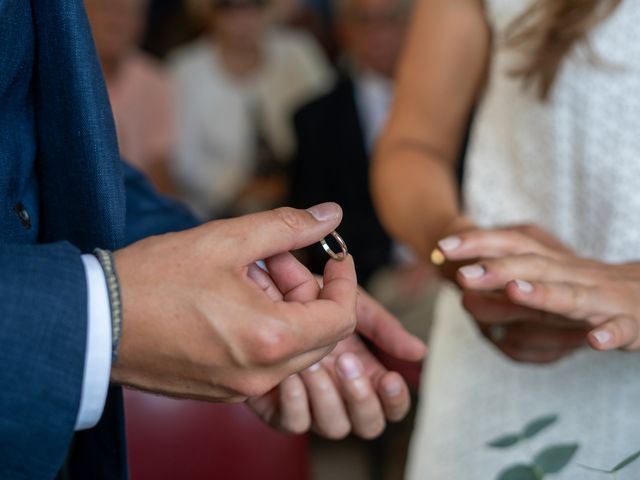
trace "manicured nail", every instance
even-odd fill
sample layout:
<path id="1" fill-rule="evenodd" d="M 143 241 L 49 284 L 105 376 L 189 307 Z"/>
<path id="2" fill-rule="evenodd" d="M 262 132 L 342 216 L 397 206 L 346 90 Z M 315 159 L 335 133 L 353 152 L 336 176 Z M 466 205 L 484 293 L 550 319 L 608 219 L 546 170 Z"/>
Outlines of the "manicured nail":
<path id="1" fill-rule="evenodd" d="M 597 330 L 592 333 L 592 335 L 596 340 L 599 344 L 603 344 L 603 345 L 607 343 L 612 339 L 612 335 L 609 331 L 605 330 Z"/>
<path id="2" fill-rule="evenodd" d="M 307 368 L 308 371 L 311 372 L 317 372 L 321 367 L 320 363 L 316 363 Z"/>
<path id="3" fill-rule="evenodd" d="M 472 265 L 468 265 L 460 268 L 459 271 L 465 278 L 470 279 L 477 279 L 483 276 L 487 272 L 483 266 L 476 264 Z"/>
<path id="4" fill-rule="evenodd" d="M 399 379 L 395 379 L 395 380 L 387 382 L 383 387 L 386 394 L 390 396 L 396 396 L 400 394 L 402 390 L 402 383 Z"/>
<path id="5" fill-rule="evenodd" d="M 358 378 L 362 375 L 362 370 L 358 360 L 352 355 L 347 354 L 340 357 L 338 361 L 338 370 L 342 376 L 346 379 L 351 380 Z"/>
<path id="6" fill-rule="evenodd" d="M 443 252 L 451 251 L 457 248 L 461 245 L 462 242 L 459 236 L 450 236 L 438 241 L 438 245 Z"/>
<path id="7" fill-rule="evenodd" d="M 516 285 L 519 290 L 524 293 L 529 293 L 533 292 L 533 285 L 529 282 L 522 280 L 516 279 L 515 282 Z"/>
<path id="8" fill-rule="evenodd" d="M 339 206 L 335 203 L 327 202 L 310 207 L 307 211 L 317 220 L 321 222 L 333 220 L 340 216 L 341 211 Z"/>

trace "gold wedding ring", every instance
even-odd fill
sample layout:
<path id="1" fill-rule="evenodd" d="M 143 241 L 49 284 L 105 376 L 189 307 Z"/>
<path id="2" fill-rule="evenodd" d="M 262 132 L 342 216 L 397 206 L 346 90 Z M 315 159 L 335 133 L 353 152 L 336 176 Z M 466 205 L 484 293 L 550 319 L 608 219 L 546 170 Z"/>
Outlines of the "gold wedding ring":
<path id="1" fill-rule="evenodd" d="M 446 260 L 446 258 L 442 252 L 439 248 L 434 248 L 432 252 L 431 251 L 430 259 L 431 263 L 436 266 L 440 266 L 444 264 Z"/>
<path id="2" fill-rule="evenodd" d="M 348 254 L 348 250 L 347 246 L 345 242 L 339 234 L 335 230 L 331 234 L 337 242 L 340 247 L 342 251 L 337 254 L 332 250 L 323 238 L 320 242 L 326 253 L 332 258 L 337 261 L 342 261 L 346 258 Z"/>

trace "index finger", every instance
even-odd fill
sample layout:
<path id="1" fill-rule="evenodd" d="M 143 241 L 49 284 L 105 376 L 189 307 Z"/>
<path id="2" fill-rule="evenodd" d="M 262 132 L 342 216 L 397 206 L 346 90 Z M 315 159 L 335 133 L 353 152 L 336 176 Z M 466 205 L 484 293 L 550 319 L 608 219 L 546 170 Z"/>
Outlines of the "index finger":
<path id="1" fill-rule="evenodd" d="M 357 279 L 352 255 L 348 255 L 343 261 L 328 260 L 323 279 L 323 286 L 317 299 L 304 302 L 281 302 L 276 304 L 280 316 L 287 321 L 292 337 L 292 348 L 299 352 L 311 350 L 328 345 L 333 344 L 351 334 L 355 330 L 356 319 Z"/>
<path id="2" fill-rule="evenodd" d="M 445 238 L 438 243 L 440 249 L 448 260 L 457 261 L 478 258 L 495 258 L 510 255 L 518 255 L 528 253 L 534 253 L 555 256 L 555 252 L 536 240 L 518 231 L 509 229 L 501 230 L 475 230 L 463 232 L 457 235 Z"/>

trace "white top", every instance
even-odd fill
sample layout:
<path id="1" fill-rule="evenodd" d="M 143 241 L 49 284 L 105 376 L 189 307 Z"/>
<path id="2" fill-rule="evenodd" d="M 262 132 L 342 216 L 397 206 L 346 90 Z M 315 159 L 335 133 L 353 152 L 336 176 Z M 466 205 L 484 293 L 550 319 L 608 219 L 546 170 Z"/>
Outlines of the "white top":
<path id="1" fill-rule="evenodd" d="M 292 115 L 298 107 L 327 88 L 331 79 L 331 73 L 322 52 L 310 36 L 302 32 L 278 29 L 265 34 L 265 60 L 261 71 L 249 80 L 241 81 L 229 75 L 222 64 L 214 42 L 208 38 L 197 41 L 180 49 L 170 57 L 170 66 L 175 82 L 178 117 L 178 138 L 174 172 L 187 200 L 198 213 L 205 216 L 224 208 L 239 192 L 254 171 L 255 134 L 251 111 L 253 103 L 259 105 L 262 122 L 269 144 L 279 158 L 286 159 L 293 151 Z"/>
<path id="2" fill-rule="evenodd" d="M 640 259 L 640 27 L 640 0 L 624 0 L 614 14 L 590 33 L 590 42 L 601 63 L 587 61 L 584 48 L 577 48 L 564 64 L 548 103 L 541 103 L 533 91 L 524 91 L 522 83 L 508 74 L 523 58 L 502 44 L 505 28 L 531 3 L 520 0 L 486 0 L 487 17 L 495 35 L 489 84 L 475 118 L 465 172 L 464 192 L 466 208 L 475 221 L 484 227 L 532 222 L 547 228 L 584 255 L 615 261 Z M 552 444 L 576 442 L 581 446 L 571 465 L 553 479 L 572 480 L 597 480 L 603 476 L 578 468 L 577 463 L 608 469 L 640 447 L 640 353 L 596 352 L 586 348 L 558 362 L 542 366 L 516 363 L 507 359 L 480 335 L 473 321 L 461 307 L 458 292 L 448 286 L 438 299 L 417 425 L 412 446 L 408 478 L 418 480 L 495 479 L 506 466 L 531 462 L 535 454 Z M 560 422 L 525 446 L 502 450 L 490 450 L 485 444 L 498 436 L 518 431 L 534 417 L 559 413 Z M 620 478 L 640 478 L 640 465 L 633 464 Z"/>
<path id="3" fill-rule="evenodd" d="M 475 119 L 466 168 L 465 196 L 468 212 L 480 225 L 489 226 L 530 221 L 546 227 L 584 255 L 615 261 L 640 258 L 640 58 L 640 1 L 624 0 L 615 13 L 592 32 L 590 43 L 601 65 L 595 65 L 589 58 L 585 48 L 579 48 L 563 65 L 549 102 L 541 103 L 533 92 L 524 90 L 521 81 L 505 73 L 521 64 L 522 56 L 501 42 L 504 29 L 529 3 L 513 0 L 490 0 L 487 6 L 489 18 L 496 36 L 488 88 Z"/>
<path id="4" fill-rule="evenodd" d="M 390 79 L 380 74 L 370 70 L 365 70 L 354 74 L 355 94 L 355 98 L 359 116 L 363 129 L 367 150 L 371 152 L 387 119 L 391 105 L 393 94 L 393 83 Z"/>

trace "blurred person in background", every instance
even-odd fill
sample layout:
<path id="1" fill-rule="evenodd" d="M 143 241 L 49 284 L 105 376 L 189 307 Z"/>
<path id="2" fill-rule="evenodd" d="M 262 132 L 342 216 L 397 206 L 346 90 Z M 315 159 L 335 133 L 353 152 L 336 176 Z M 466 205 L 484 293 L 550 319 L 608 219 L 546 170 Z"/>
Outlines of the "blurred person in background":
<path id="1" fill-rule="evenodd" d="M 169 78 L 155 59 L 141 51 L 137 46 L 144 27 L 148 0 L 84 0 L 103 71 L 115 120 L 119 145 L 122 157 L 147 174 L 159 190 L 165 193 L 171 193 L 173 189 L 168 173 L 167 164 L 171 155 L 175 138 L 173 96 Z"/>
<path id="2" fill-rule="evenodd" d="M 637 353 L 597 352 L 585 348 L 588 340 L 605 350 L 613 335 L 587 336 L 595 318 L 606 319 L 611 302 L 593 288 L 571 290 L 569 281 L 591 285 L 597 265 L 580 257 L 619 263 L 640 259 L 638 211 L 640 77 L 639 2 L 632 0 L 541 0 L 524 2 L 507 0 L 421 0 L 399 72 L 393 110 L 372 170 L 376 205 L 387 228 L 427 260 L 436 244 L 447 258 L 442 271 L 461 288 L 444 288 L 437 301 L 429 360 L 413 447 L 409 478 L 439 480 L 465 478 L 541 478 L 545 474 L 524 465 L 547 446 L 577 442 L 580 446 L 569 467 L 556 478 L 582 480 L 601 478 L 601 474 L 578 468 L 575 463 L 598 466 L 615 464 L 640 445 L 640 418 L 637 414 L 640 358 Z M 583 296 L 579 311 L 560 308 L 559 315 L 541 314 L 540 303 L 524 301 L 527 293 L 535 294 L 536 284 L 509 282 L 516 279 L 535 281 L 539 278 L 560 282 L 564 289 L 605 302 L 592 318 Z M 530 451 L 488 449 L 487 442 L 510 432 L 516 432 L 533 419 L 551 413 L 561 417 L 558 426 L 529 442 Z M 477 99 L 479 105 L 473 125 L 464 179 L 464 208 L 460 203 L 454 168 L 466 120 Z M 633 265 L 626 265 L 610 275 L 631 274 Z M 640 473 L 636 464 L 625 473 L 636 479 Z M 508 255 L 522 255 L 520 264 L 505 260 Z M 590 321 L 577 322 L 561 314 Z M 519 470 L 505 471 L 519 462 Z"/>
<path id="3" fill-rule="evenodd" d="M 285 198 L 285 166 L 293 150 L 294 143 L 290 120 L 293 111 L 302 103 L 327 87 L 331 74 L 322 52 L 310 36 L 302 32 L 273 27 L 268 24 L 267 4 L 262 0 L 192 0 L 192 11 L 207 27 L 206 33 L 197 41 L 180 49 L 171 56 L 170 63 L 175 81 L 178 111 L 178 139 L 173 172 L 183 198 L 204 218 L 253 211 L 281 204 Z"/>
<path id="4" fill-rule="evenodd" d="M 389 264 L 393 256 L 392 242 L 381 226 L 372 203 L 368 179 L 370 154 L 380 131 L 386 120 L 393 93 L 393 78 L 397 59 L 402 45 L 410 4 L 409 0 L 339 0 L 335 2 L 338 24 L 338 35 L 344 50 L 343 66 L 335 86 L 327 93 L 307 104 L 296 113 L 294 120 L 297 150 L 292 166 L 291 199 L 292 205 L 311 205 L 318 199 L 331 199 L 340 203 L 346 219 L 341 232 L 358 262 L 358 277 L 364 286 L 377 269 Z M 326 255 L 321 248 L 308 250 L 308 263 L 314 271 L 322 271 Z"/>

